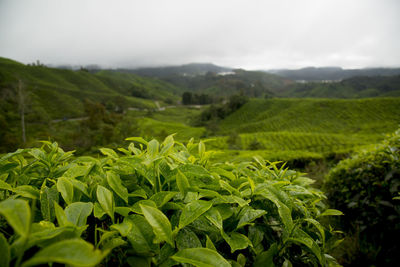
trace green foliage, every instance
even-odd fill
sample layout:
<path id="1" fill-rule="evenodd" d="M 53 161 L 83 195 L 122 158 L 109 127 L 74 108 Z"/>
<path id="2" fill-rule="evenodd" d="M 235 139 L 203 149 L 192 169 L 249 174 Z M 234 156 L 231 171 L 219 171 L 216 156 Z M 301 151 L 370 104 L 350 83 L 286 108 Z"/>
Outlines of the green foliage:
<path id="1" fill-rule="evenodd" d="M 197 119 L 196 125 L 197 124 L 202 125 L 206 125 L 216 121 L 222 120 L 223 119 L 229 115 L 233 113 L 241 107 L 246 103 L 248 102 L 248 97 L 247 97 L 243 95 L 232 95 L 227 103 L 219 105 L 212 105 L 207 109 L 203 111 Z"/>
<path id="2" fill-rule="evenodd" d="M 257 156 L 252 162 L 232 163 L 211 163 L 212 151 L 206 151 L 204 142 L 197 144 L 190 141 L 186 146 L 169 136 L 161 143 L 155 140 L 148 141 L 138 137 L 129 138 L 132 142 L 127 149 L 119 148 L 119 152 L 106 148 L 101 149 L 102 157 L 95 158 L 87 156 L 72 158 L 72 152 L 64 152 L 56 143 L 44 142 L 41 148 L 18 150 L 0 158 L 0 215 L 2 219 L 0 241 L 1 255 L 5 255 L 0 262 L 4 266 L 28 266 L 46 263 L 58 263 L 79 266 L 92 266 L 100 264 L 111 264 L 137 266 L 189 264 L 199 266 L 278 265 L 316 265 L 329 266 L 336 262 L 327 254 L 335 242 L 333 230 L 322 222 L 321 218 L 340 213 L 326 208 L 323 202 L 325 197 L 322 192 L 311 187 L 312 180 L 294 171 L 277 167 L 277 163 L 270 163 Z"/>
<path id="3" fill-rule="evenodd" d="M 217 100 L 207 94 L 199 94 L 201 95 L 194 93 L 194 94 L 190 92 L 184 92 L 182 95 L 182 104 L 185 105 L 203 105 L 210 104 L 216 101 Z"/>
<path id="4" fill-rule="evenodd" d="M 342 161 L 330 171 L 324 186 L 332 205 L 343 211 L 344 215 L 341 221 L 346 230 L 358 238 L 353 246 L 360 249 L 347 256 L 348 261 L 359 264 L 392 265 L 400 260 L 398 252 L 399 251 L 398 238 L 400 238 L 400 215 L 399 202 L 396 198 L 400 189 L 400 131 L 398 130 L 381 144 L 371 149 L 362 151 L 356 154 L 351 158 Z M 331 214 L 328 209 L 326 213 Z"/>

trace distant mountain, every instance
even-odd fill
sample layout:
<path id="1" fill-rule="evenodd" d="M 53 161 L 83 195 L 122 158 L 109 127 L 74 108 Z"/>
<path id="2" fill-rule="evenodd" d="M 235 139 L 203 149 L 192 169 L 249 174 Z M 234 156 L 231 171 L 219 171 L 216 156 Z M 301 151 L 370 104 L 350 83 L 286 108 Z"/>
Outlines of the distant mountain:
<path id="1" fill-rule="evenodd" d="M 229 72 L 233 69 L 219 66 L 209 63 L 190 63 L 192 64 L 187 64 L 179 66 L 175 66 L 155 67 L 148 68 L 126 69 L 117 69 L 116 71 L 133 73 L 139 75 L 143 76 L 160 77 L 164 77 L 174 75 L 192 76 L 199 75 L 204 75 L 209 72 L 216 73 L 220 73 Z"/>
<path id="2" fill-rule="evenodd" d="M 208 63 L 192 63 L 187 65 L 147 68 L 129 69 L 120 69 L 110 70 L 119 73 L 131 73 L 142 76 L 157 78 L 175 86 L 185 91 L 193 92 L 197 94 L 206 94 L 213 97 L 228 97 L 234 94 L 243 94 L 250 97 L 268 97 L 273 96 L 278 92 L 293 82 L 286 78 L 283 78 L 277 75 L 258 71 L 248 71 L 241 69 L 235 69 L 223 67 Z"/>
<path id="3" fill-rule="evenodd" d="M 400 97 L 400 75 L 396 75 L 394 76 L 358 76 L 346 79 L 339 82 L 317 82 L 295 83 L 281 91 L 279 96 L 283 97 L 326 98 L 355 98 L 378 97 Z"/>
<path id="4" fill-rule="evenodd" d="M 295 70 L 285 69 L 269 70 L 265 72 L 271 73 L 287 78 L 294 80 L 313 81 L 319 81 L 330 80 L 337 81 L 353 77 L 360 76 L 392 76 L 400 74 L 400 68 L 375 68 L 353 69 L 343 69 L 339 67 L 309 67 Z"/>
<path id="5" fill-rule="evenodd" d="M 166 76 L 161 79 L 182 89 L 188 91 L 220 97 L 228 97 L 234 94 L 242 94 L 251 97 L 270 97 L 275 95 L 289 85 L 295 83 L 290 80 L 276 75 L 258 71 L 248 71 L 240 69 L 236 69 L 229 72 L 223 72 L 217 73 L 213 72 L 209 72 L 205 75 L 198 75 L 194 76 L 184 75 L 174 75 Z"/>

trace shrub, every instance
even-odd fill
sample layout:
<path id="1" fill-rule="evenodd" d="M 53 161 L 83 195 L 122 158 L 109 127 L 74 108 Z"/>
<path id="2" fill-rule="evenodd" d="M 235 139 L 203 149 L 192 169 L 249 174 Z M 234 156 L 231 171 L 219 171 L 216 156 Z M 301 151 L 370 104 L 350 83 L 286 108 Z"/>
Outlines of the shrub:
<path id="1" fill-rule="evenodd" d="M 392 199 L 398 195 L 400 183 L 400 132 L 399 130 L 381 144 L 372 149 L 360 152 L 351 158 L 343 160 L 334 168 L 329 173 L 324 186 L 329 199 L 333 206 L 344 212 L 341 222 L 345 228 L 358 241 L 354 245 L 360 248 L 356 255 L 348 255 L 348 260 L 361 265 L 364 260 L 368 264 L 390 265 L 400 261 L 398 240 L 400 236 L 400 211 L 399 200 Z"/>
<path id="2" fill-rule="evenodd" d="M 133 142 L 126 149 L 121 148 L 118 152 L 107 148 L 100 149 L 103 157 L 96 158 L 85 156 L 74 158 L 72 152 L 65 152 L 54 143 L 44 142 L 43 148 L 21 149 L 0 158 L 0 199 L 0 250 L 2 266 L 17 265 L 27 266 L 55 262 L 69 265 L 90 266 L 98 264 L 128 266 L 170 266 L 187 263 L 196 266 L 253 266 L 330 265 L 336 262 L 327 253 L 334 243 L 333 230 L 322 225 L 321 220 L 325 215 L 339 215 L 339 211 L 327 209 L 323 202 L 325 197 L 322 192 L 309 186 L 313 181 L 297 172 L 277 167 L 275 163 L 268 163 L 258 157 L 252 162 L 217 164 L 209 162 L 213 151 L 206 151 L 203 143 L 196 144 L 191 141 L 185 146 L 169 136 L 160 144 L 157 140 L 146 141 L 141 138 L 127 138 Z"/>

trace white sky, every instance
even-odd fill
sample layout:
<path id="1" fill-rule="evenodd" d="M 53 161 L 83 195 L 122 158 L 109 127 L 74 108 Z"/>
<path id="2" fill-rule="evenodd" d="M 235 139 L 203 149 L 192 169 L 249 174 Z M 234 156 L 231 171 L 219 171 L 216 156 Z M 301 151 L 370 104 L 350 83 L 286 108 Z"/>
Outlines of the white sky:
<path id="1" fill-rule="evenodd" d="M 308 66 L 337 66 L 353 68 L 379 66 L 400 67 L 400 0 L 211 0 L 69 0 L 0 0 L 0 56 L 14 59 L 26 63 L 32 62 L 38 59 L 46 64 L 68 64 L 75 65 L 98 64 L 107 67 L 129 67 L 184 64 L 194 62 L 211 62 L 222 66 L 239 67 L 249 69 L 298 68 Z"/>

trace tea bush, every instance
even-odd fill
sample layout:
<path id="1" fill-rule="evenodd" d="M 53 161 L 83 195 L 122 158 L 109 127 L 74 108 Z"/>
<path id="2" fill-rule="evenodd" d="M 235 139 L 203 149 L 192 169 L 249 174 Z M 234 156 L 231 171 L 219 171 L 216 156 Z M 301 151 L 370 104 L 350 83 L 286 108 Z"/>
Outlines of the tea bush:
<path id="1" fill-rule="evenodd" d="M 186 146 L 176 141 L 170 135 L 161 144 L 156 140 L 146 141 L 141 138 L 128 138 L 131 142 L 127 149 L 121 148 L 117 151 L 106 148 L 100 150 L 103 155 L 96 158 L 87 156 L 74 157 L 72 152 L 64 152 L 56 143 L 44 142 L 41 148 L 21 149 L 3 156 L 0 160 L 0 237 L 0 266 L 29 266 L 51 263 L 58 263 L 77 266 L 109 265 L 116 266 L 170 266 L 191 264 L 195 266 L 329 266 L 336 265 L 336 260 L 327 253 L 337 243 L 334 230 L 321 222 L 325 216 L 342 214 L 338 210 L 327 209 L 324 203 L 325 197 L 322 192 L 310 186 L 314 182 L 299 173 L 255 157 L 253 162 L 231 163 L 211 163 L 212 151 L 206 151 L 204 143 L 194 143 L 191 139 Z"/>
<path id="2" fill-rule="evenodd" d="M 396 265 L 395 262 L 400 262 L 399 247 L 398 241 L 400 237 L 400 201 L 395 199 L 398 195 L 400 184 L 400 129 L 380 145 L 367 151 L 360 152 L 351 158 L 341 161 L 335 168 L 331 170 L 324 185 L 329 199 L 333 206 L 344 212 L 341 222 L 347 231 L 355 236 L 357 241 L 354 245 L 360 249 L 352 255 L 348 255 L 348 261 L 364 266 L 375 264 L 382 266 Z"/>

